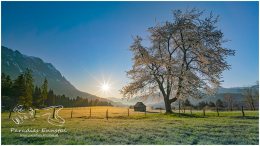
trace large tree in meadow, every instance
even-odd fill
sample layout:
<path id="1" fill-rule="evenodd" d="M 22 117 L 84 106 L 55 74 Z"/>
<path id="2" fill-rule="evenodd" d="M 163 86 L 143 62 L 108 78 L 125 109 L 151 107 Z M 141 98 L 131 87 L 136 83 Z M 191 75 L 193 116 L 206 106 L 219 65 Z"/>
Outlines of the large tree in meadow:
<path id="1" fill-rule="evenodd" d="M 142 37 L 137 36 L 130 48 L 134 55 L 133 60 L 134 63 L 132 69 L 126 73 L 133 80 L 120 91 L 124 96 L 131 97 L 135 95 L 144 96 L 160 91 L 164 98 L 166 113 L 172 113 L 171 104 L 178 99 L 185 98 L 189 96 L 194 97 L 201 97 L 205 94 L 214 93 L 215 89 L 220 85 L 221 73 L 225 70 L 230 68 L 230 65 L 226 62 L 226 58 L 231 55 L 234 55 L 235 51 L 223 47 L 224 40 L 222 31 L 217 28 L 218 17 L 214 17 L 211 12 L 209 16 L 205 16 L 203 11 L 194 9 L 185 11 L 177 10 L 173 10 L 173 21 L 162 23 L 148 29 L 150 35 L 149 39 L 152 46 L 146 47 L 142 45 Z"/>

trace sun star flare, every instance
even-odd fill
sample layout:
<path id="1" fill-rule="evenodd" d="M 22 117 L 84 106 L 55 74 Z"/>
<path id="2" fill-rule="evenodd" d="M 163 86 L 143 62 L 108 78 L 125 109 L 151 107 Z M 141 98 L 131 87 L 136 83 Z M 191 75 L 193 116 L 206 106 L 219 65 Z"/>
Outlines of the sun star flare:
<path id="1" fill-rule="evenodd" d="M 107 83 L 103 83 L 101 86 L 101 90 L 104 92 L 108 92 L 110 90 L 111 86 L 111 85 Z"/>

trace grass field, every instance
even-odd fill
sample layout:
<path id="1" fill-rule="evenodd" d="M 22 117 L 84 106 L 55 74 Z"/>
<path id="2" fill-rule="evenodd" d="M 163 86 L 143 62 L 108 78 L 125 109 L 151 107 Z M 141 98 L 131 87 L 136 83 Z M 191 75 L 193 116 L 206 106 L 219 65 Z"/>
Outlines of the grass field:
<path id="1" fill-rule="evenodd" d="M 36 120 L 31 119 L 25 120 L 23 124 L 18 125 L 8 118 L 9 113 L 2 113 L 2 131 L 2 144 L 252 144 L 256 145 L 259 144 L 259 115 L 258 111 L 245 111 L 246 117 L 241 117 L 241 111 L 225 112 L 220 112 L 220 116 L 218 117 L 215 111 L 206 111 L 206 116 L 202 116 L 202 111 L 193 111 L 192 115 L 187 111 L 179 117 L 177 114 L 166 115 L 162 113 L 137 113 L 130 110 L 128 115 L 128 108 L 106 107 L 91 107 L 91 118 L 90 115 L 90 107 L 86 108 L 73 108 L 73 118 L 71 118 L 71 113 L 72 109 L 62 109 L 59 114 L 66 120 L 66 123 L 61 127 L 51 125 L 46 121 L 46 117 L 36 117 Z M 57 137 L 24 137 L 17 133 L 11 132 L 11 128 L 22 129 L 39 129 L 43 128 L 52 129 L 66 129 L 67 132 L 59 133 Z M 106 112 L 108 108 L 108 121 L 106 118 Z M 40 111 L 39 116 L 45 111 Z"/>

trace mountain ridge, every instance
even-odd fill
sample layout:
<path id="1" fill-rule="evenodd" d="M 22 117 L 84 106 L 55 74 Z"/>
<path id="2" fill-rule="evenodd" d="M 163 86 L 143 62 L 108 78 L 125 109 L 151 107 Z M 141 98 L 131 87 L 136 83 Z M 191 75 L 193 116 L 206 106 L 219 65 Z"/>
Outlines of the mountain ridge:
<path id="1" fill-rule="evenodd" d="M 4 46 L 1 46 L 1 62 L 2 60 L 1 67 L 1 72 L 10 75 L 11 79 L 14 79 L 22 73 L 27 68 L 33 71 L 32 72 L 32 73 L 35 85 L 40 86 L 41 86 L 46 76 L 49 84 L 49 89 L 55 90 L 53 91 L 57 94 L 63 95 L 61 94 L 63 94 L 71 98 L 75 98 L 78 96 L 85 98 L 94 99 L 98 98 L 102 100 L 107 100 L 85 92 L 79 90 L 68 81 L 51 63 L 44 62 L 41 58 L 32 56 L 30 56 L 23 54 L 16 50 L 15 51 L 11 49 Z"/>

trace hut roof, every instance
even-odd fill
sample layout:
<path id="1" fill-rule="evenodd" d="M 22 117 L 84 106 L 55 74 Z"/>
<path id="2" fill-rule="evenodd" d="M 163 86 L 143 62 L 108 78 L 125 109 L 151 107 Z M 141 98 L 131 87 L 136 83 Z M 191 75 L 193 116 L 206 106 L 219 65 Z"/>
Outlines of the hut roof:
<path id="1" fill-rule="evenodd" d="M 138 102 L 133 106 L 136 107 L 147 107 L 142 103 L 144 102 Z"/>

